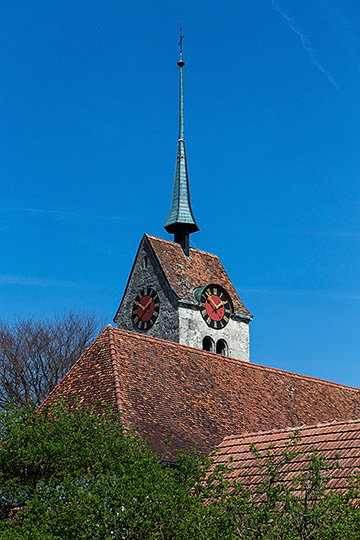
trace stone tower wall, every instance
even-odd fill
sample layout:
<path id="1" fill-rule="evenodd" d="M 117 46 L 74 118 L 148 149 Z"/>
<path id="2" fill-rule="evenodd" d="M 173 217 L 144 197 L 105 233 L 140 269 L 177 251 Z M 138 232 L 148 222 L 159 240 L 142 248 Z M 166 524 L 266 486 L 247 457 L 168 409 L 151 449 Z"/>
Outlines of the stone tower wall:
<path id="1" fill-rule="evenodd" d="M 164 277 L 158 263 L 146 241 L 143 239 L 138 252 L 120 308 L 114 320 L 118 327 L 127 330 L 134 331 L 159 338 L 169 340 L 175 342 L 179 342 L 179 326 L 177 304 L 177 300 Z M 137 294 L 145 287 L 150 287 L 156 290 L 159 297 L 160 305 L 159 315 L 153 327 L 146 331 L 142 331 L 135 327 L 132 321 L 133 302 Z"/>
<path id="2" fill-rule="evenodd" d="M 182 304 L 179 308 L 179 343 L 200 349 L 203 349 L 203 339 L 207 336 L 213 340 L 215 348 L 214 352 L 216 352 L 216 344 L 220 339 L 225 340 L 227 347 L 226 356 L 245 361 L 250 361 L 249 332 L 249 324 L 245 321 L 231 318 L 226 327 L 220 330 L 213 329 L 208 326 L 203 319 L 197 306 L 191 307 Z"/>

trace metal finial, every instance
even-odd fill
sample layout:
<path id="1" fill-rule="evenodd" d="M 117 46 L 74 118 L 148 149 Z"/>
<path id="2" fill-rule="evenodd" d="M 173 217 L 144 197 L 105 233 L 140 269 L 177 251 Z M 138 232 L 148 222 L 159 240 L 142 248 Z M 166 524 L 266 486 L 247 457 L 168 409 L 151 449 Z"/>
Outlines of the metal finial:
<path id="1" fill-rule="evenodd" d="M 180 58 L 177 64 L 180 68 L 184 67 L 185 63 L 182 58 L 182 42 L 184 38 L 184 37 L 182 33 L 182 23 L 180 23 L 180 30 L 179 28 L 180 35 L 180 39 L 178 44 L 180 49 Z"/>
<path id="2" fill-rule="evenodd" d="M 180 23 L 180 30 L 179 28 L 180 35 L 180 39 L 178 44 L 180 49 L 180 53 L 182 53 L 182 42 L 184 38 L 184 37 L 182 33 L 182 23 Z"/>

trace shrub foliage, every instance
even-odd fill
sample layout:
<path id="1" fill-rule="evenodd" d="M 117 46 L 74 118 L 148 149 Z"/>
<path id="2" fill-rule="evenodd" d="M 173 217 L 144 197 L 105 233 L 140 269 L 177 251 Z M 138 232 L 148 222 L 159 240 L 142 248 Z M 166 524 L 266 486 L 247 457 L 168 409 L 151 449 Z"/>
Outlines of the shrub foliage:
<path id="1" fill-rule="evenodd" d="M 289 448 L 279 456 L 269 452 L 266 466 L 261 469 L 262 481 L 254 490 L 246 487 L 246 470 L 235 480 L 229 480 L 227 467 L 211 469 L 211 458 L 199 454 L 195 449 L 186 454 L 179 454 L 177 466 L 172 468 L 150 452 L 143 441 L 124 427 L 120 415 L 104 410 L 101 414 L 78 407 L 69 410 L 63 402 L 39 413 L 30 408 L 8 409 L 1 413 L 0 478 L 0 538 L 11 540 L 90 540 L 180 539 L 305 540 L 360 539 L 360 517 L 356 477 L 345 494 L 333 494 L 326 491 L 328 467 L 326 461 L 315 450 L 309 457 L 303 469 L 290 485 L 281 481 L 287 467 L 298 453 L 296 438 L 289 442 Z"/>

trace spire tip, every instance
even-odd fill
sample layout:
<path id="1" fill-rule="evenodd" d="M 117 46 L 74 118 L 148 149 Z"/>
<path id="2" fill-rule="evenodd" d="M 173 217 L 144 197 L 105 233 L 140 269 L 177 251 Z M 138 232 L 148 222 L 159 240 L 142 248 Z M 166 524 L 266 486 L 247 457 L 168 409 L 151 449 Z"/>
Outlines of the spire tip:
<path id="1" fill-rule="evenodd" d="M 180 38 L 178 44 L 179 46 L 180 58 L 177 64 L 179 67 L 183 67 L 185 64 L 185 63 L 182 58 L 182 42 L 184 38 L 182 31 L 182 23 L 180 23 L 180 28 L 179 30 L 180 34 Z"/>
<path id="2" fill-rule="evenodd" d="M 182 42 L 184 38 L 184 37 L 182 33 L 182 23 L 180 23 L 180 30 L 179 28 L 180 35 L 180 39 L 178 44 L 180 49 L 180 55 L 182 52 Z"/>

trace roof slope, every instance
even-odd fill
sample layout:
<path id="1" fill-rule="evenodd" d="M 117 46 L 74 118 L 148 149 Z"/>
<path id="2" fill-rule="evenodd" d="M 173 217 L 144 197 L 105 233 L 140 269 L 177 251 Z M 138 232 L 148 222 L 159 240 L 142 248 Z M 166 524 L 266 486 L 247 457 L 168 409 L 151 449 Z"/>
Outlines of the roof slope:
<path id="1" fill-rule="evenodd" d="M 117 377 L 116 366 L 114 362 L 114 351 L 112 335 L 107 326 L 100 334 L 80 358 L 75 363 L 63 378 L 49 394 L 40 407 L 54 402 L 64 398 L 71 404 L 74 396 L 80 405 L 87 407 L 98 401 L 111 407 L 118 411 L 122 411 L 121 399 L 116 382 Z"/>
<path id="2" fill-rule="evenodd" d="M 113 328 L 108 326 L 49 395 L 44 403 L 51 403 L 65 396 L 69 401 L 74 394 L 83 405 L 90 405 L 97 399 L 123 411 L 125 423 L 137 426 L 138 432 L 146 440 L 153 451 L 162 452 L 164 440 L 172 440 L 172 449 L 189 449 L 192 443 L 196 443 L 201 451 L 208 452 L 229 434 L 279 428 L 360 417 L 360 393 L 357 389 L 317 379 L 236 360 L 167 341 L 128 331 Z"/>
<path id="3" fill-rule="evenodd" d="M 229 293 L 232 299 L 235 313 L 253 318 L 251 314 L 246 308 L 240 299 L 236 291 L 219 258 L 212 254 L 191 248 L 189 257 L 186 257 L 180 245 L 176 243 L 154 237 L 153 236 L 145 235 L 157 258 L 167 280 L 171 288 L 180 299 L 192 303 L 196 303 L 193 293 L 195 288 L 212 284 L 218 284 L 225 288 Z"/>
<path id="4" fill-rule="evenodd" d="M 319 455 L 325 456 L 329 465 L 338 460 L 341 468 L 329 472 L 330 479 L 327 488 L 334 490 L 341 490 L 347 487 L 346 479 L 355 474 L 360 469 L 360 419 L 346 422 L 336 422 L 298 428 L 301 439 L 297 447 L 301 453 L 282 468 L 284 482 L 290 482 L 293 477 L 298 475 L 311 451 L 316 449 Z M 269 450 L 272 455 L 278 455 L 285 450 L 290 436 L 294 434 L 296 428 L 286 430 L 262 432 L 226 437 L 219 447 L 219 451 L 215 454 L 213 466 L 232 460 L 230 466 L 233 470 L 229 477 L 235 477 L 240 474 L 243 484 L 254 486 L 260 483 L 262 479 L 260 465 L 264 465 L 267 459 L 266 455 Z M 260 459 L 256 459 L 250 448 L 253 443 L 260 454 Z M 241 472 L 245 467 L 246 475 L 242 477 Z M 339 459 L 334 456 L 338 451 Z"/>

